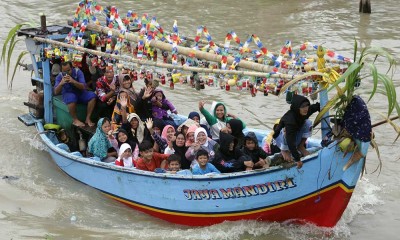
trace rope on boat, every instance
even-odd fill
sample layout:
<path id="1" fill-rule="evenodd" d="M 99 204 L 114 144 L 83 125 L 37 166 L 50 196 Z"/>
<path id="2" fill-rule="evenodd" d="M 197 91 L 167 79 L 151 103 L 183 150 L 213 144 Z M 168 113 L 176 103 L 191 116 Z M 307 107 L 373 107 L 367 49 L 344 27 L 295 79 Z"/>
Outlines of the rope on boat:
<path id="1" fill-rule="evenodd" d="M 183 66 L 176 65 L 163 63 L 144 60 L 140 60 L 129 56 L 112 54 L 107 53 L 82 47 L 69 44 L 49 39 L 38 37 L 34 37 L 33 40 L 35 41 L 72 49 L 82 52 L 84 52 L 99 56 L 135 63 L 139 65 L 145 65 L 163 68 L 179 69 L 185 71 L 198 72 L 207 73 L 239 75 L 245 76 L 264 77 L 273 78 L 288 79 L 292 79 L 297 75 L 283 74 L 274 74 L 262 72 L 249 71 L 231 70 L 210 69 L 208 68 L 192 67 L 183 65 Z"/>

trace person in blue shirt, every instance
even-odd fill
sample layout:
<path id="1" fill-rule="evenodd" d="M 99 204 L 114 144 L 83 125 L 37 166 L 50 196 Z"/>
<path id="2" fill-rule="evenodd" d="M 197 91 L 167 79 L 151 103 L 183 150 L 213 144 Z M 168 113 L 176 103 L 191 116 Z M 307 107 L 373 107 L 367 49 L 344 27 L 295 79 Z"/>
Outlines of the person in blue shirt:
<path id="1" fill-rule="evenodd" d="M 192 172 L 193 175 L 203 175 L 209 173 L 219 173 L 221 172 L 217 169 L 216 169 L 214 165 L 208 162 L 209 160 L 209 156 L 207 151 L 203 149 L 201 149 L 197 151 L 196 156 L 197 164 L 193 167 Z"/>
<path id="2" fill-rule="evenodd" d="M 61 66 L 61 70 L 62 72 L 58 74 L 55 80 L 54 93 L 55 95 L 62 94 L 63 101 L 68 107 L 69 112 L 72 118 L 73 124 L 79 127 L 83 127 L 86 123 L 89 127 L 93 127 L 95 124 L 91 120 L 91 115 L 94 109 L 96 102 L 96 93 L 86 90 L 86 83 L 83 72 L 80 69 L 72 67 L 72 63 L 69 61 L 67 62 L 63 62 Z M 77 103 L 87 104 L 87 112 L 85 123 L 80 121 L 77 116 L 76 107 L 77 109 Z"/>

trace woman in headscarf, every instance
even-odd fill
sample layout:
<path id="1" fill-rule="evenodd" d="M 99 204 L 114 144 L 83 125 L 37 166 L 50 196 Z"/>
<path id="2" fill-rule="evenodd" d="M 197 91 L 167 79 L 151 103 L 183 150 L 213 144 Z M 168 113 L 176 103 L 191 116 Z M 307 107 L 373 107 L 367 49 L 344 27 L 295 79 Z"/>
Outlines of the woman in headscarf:
<path id="1" fill-rule="evenodd" d="M 219 144 L 213 140 L 208 138 L 207 134 L 205 129 L 200 127 L 195 130 L 195 135 L 194 133 L 195 138 L 195 142 L 190 146 L 185 155 L 188 160 L 193 162 L 195 158 L 197 151 L 201 148 L 205 150 L 209 153 L 209 160 L 210 162 L 214 159 L 215 153 L 218 149 L 219 148 Z"/>
<path id="2" fill-rule="evenodd" d="M 195 135 L 194 137 L 195 132 L 198 127 L 199 126 L 193 125 L 189 127 L 186 133 L 185 137 L 186 141 L 185 146 L 189 147 L 192 146 L 192 145 L 195 141 Z"/>
<path id="3" fill-rule="evenodd" d="M 129 135 L 129 139 L 135 142 L 138 144 L 142 143 L 145 140 L 147 140 L 154 144 L 154 141 L 149 130 L 136 113 L 130 113 L 127 117 L 127 122 L 123 123 L 121 127 L 127 131 Z"/>
<path id="4" fill-rule="evenodd" d="M 227 123 L 227 125 L 228 133 L 235 137 L 235 139 L 237 142 L 237 143 L 236 147 L 241 148 L 244 144 L 245 140 L 245 136 L 243 133 L 243 124 L 240 120 L 236 119 L 230 119 Z"/>
<path id="5" fill-rule="evenodd" d="M 200 111 L 204 116 L 208 125 L 210 126 L 210 131 L 213 140 L 218 141 L 221 129 L 225 128 L 228 121 L 233 118 L 236 118 L 236 116 L 227 113 L 227 111 L 226 107 L 223 103 L 214 101 L 211 106 L 211 112 L 207 111 L 204 107 L 205 103 L 204 101 L 200 101 L 199 104 L 199 109 Z M 245 124 L 243 122 L 243 128 L 245 128 Z"/>
<path id="6" fill-rule="evenodd" d="M 284 160 L 289 162 L 293 160 L 297 163 L 297 167 L 301 168 L 303 164 L 300 160 L 301 156 L 306 156 L 310 154 L 305 148 L 306 139 L 311 136 L 312 124 L 311 120 L 308 119 L 312 114 L 320 110 L 320 104 L 318 103 L 311 105 L 309 100 L 305 97 L 300 95 L 294 95 L 291 102 L 290 110 L 286 112 L 274 129 L 274 133 L 273 137 L 281 151 Z"/>
<path id="7" fill-rule="evenodd" d="M 152 136 L 154 140 L 158 146 L 158 150 L 160 153 L 164 153 L 165 150 L 173 139 L 176 132 L 173 126 L 169 125 L 166 125 L 163 129 L 160 137 L 159 135 L 153 132 Z"/>
<path id="8" fill-rule="evenodd" d="M 112 145 L 111 141 L 115 140 L 112 134 L 110 120 L 107 118 L 101 118 L 97 124 L 96 132 L 89 141 L 88 146 L 88 152 L 94 156 L 94 157 L 98 157 L 101 161 L 106 162 L 114 162 L 117 156 L 117 152 Z"/>
<path id="9" fill-rule="evenodd" d="M 176 132 L 175 135 L 175 139 L 174 137 L 170 143 L 169 143 L 167 148 L 165 149 L 164 154 L 175 154 L 179 156 L 180 156 L 181 169 L 190 169 L 191 163 L 192 162 L 188 160 L 185 155 L 188 149 L 189 148 L 185 146 L 185 135 L 181 132 Z"/>

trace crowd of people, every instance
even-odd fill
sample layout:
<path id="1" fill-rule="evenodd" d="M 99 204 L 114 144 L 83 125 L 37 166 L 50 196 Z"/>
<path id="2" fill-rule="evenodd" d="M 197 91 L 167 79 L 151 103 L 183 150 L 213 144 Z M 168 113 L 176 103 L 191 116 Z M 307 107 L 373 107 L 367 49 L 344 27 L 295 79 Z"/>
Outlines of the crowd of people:
<path id="1" fill-rule="evenodd" d="M 152 78 L 143 74 L 145 86 L 138 91 L 134 87 L 134 81 L 132 73 L 126 69 L 121 69 L 118 75 L 112 65 L 86 72 L 84 68 L 73 67 L 72 62 L 62 62 L 59 73 L 55 72 L 54 94 L 62 94 L 63 101 L 68 107 L 74 125 L 81 127 L 85 126 L 94 127 L 91 115 L 95 110 L 99 117 L 94 135 L 90 138 L 87 151 L 89 156 L 104 162 L 114 163 L 119 166 L 150 171 L 176 173 L 182 170 L 190 170 L 192 174 L 227 173 L 256 169 L 267 168 L 271 165 L 269 156 L 280 151 L 284 160 L 289 162 L 296 161 L 298 169 L 302 167 L 301 157 L 309 154 L 305 147 L 305 141 L 311 134 L 311 123 L 308 117 L 319 109 L 319 103 L 311 105 L 306 97 L 295 95 L 292 100 L 291 108 L 275 125 L 271 141 L 266 141 L 269 146 L 259 146 L 258 141 L 254 132 L 242 133 L 246 126 L 244 122 L 233 114 L 227 111 L 225 104 L 220 102 L 213 102 L 209 112 L 205 107 L 206 102 L 200 101 L 198 105 L 199 112 L 194 111 L 189 114 L 187 120 L 178 126 L 170 116 L 171 113 L 178 114 L 177 108 L 168 99 L 163 91 L 155 86 Z M 76 112 L 77 104 L 87 104 L 87 115 L 84 123 L 79 120 Z M 204 117 L 201 122 L 199 111 Z M 93 82 L 93 74 L 98 78 Z M 88 59 L 88 66 L 93 68 Z M 86 81 L 85 76 L 91 80 Z"/>

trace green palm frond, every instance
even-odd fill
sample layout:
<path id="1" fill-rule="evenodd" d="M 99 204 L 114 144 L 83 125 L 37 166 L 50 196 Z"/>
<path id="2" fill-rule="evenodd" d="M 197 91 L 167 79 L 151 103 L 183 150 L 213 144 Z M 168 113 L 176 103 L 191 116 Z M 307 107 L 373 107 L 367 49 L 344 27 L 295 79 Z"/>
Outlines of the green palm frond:
<path id="1" fill-rule="evenodd" d="M 17 61 L 14 67 L 13 73 L 10 83 L 9 88 L 12 89 L 13 80 L 12 82 L 13 78 L 14 79 L 16 71 L 19 65 L 19 64 L 24 56 L 27 54 L 29 54 L 29 52 L 27 51 L 22 51 L 19 56 L 18 55 Z"/>
<path id="2" fill-rule="evenodd" d="M 353 98 L 359 81 L 365 82 L 366 81 L 372 80 L 373 85 L 372 90 L 369 95 L 368 102 L 374 97 L 376 93 L 382 94 L 386 96 L 388 102 L 387 115 L 388 117 L 396 109 L 398 115 L 400 115 L 400 109 L 398 106 L 396 93 L 392 78 L 393 74 L 389 76 L 388 73 L 393 70 L 396 63 L 394 57 L 389 52 L 382 48 L 378 47 L 364 48 L 357 57 L 357 51 L 358 45 L 355 40 L 354 47 L 355 50 L 354 55 L 354 62 L 350 64 L 346 72 L 334 83 L 326 90 L 329 92 L 337 88 L 338 85 L 345 82 L 345 87 L 342 89 L 344 97 L 341 97 L 339 92 L 335 97 L 331 98 L 325 108 L 323 108 L 321 112 L 325 113 L 330 109 L 334 109 L 337 113 L 335 115 L 340 117 L 342 112 L 344 112 L 347 106 Z M 388 68 L 385 74 L 379 73 L 375 63 L 377 59 L 382 60 L 388 63 Z M 366 67 L 370 72 L 361 78 L 361 71 Z M 316 120 L 320 120 L 323 114 L 319 113 Z"/>
<path id="3" fill-rule="evenodd" d="M 10 30 L 3 44 L 0 60 L 0 65 L 2 62 L 5 66 L 6 73 L 7 79 L 7 84 L 9 87 L 12 86 L 12 82 L 15 76 L 15 71 L 17 67 L 18 66 L 15 66 L 13 74 L 9 84 L 9 76 L 11 64 L 11 59 L 13 55 L 16 44 L 20 41 L 20 39 L 16 39 L 17 35 L 17 32 L 23 27 L 28 25 L 29 26 L 33 26 L 36 24 L 29 22 L 25 22 L 16 25 Z M 17 64 L 21 61 L 22 57 L 26 54 L 20 54 L 18 58 Z"/>

